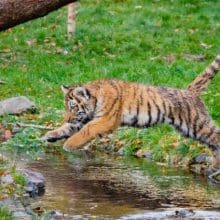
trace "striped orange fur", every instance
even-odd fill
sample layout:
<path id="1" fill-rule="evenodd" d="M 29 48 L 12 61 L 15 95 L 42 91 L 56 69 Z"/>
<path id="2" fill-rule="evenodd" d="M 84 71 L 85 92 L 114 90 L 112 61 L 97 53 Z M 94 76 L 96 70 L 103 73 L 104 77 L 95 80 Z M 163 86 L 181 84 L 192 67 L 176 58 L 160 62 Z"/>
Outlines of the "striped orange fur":
<path id="1" fill-rule="evenodd" d="M 146 128 L 159 123 L 166 123 L 171 125 L 185 136 L 199 141 L 205 144 L 213 151 L 214 155 L 213 166 L 220 169 L 220 129 L 215 126 L 210 117 L 202 101 L 199 96 L 206 87 L 208 83 L 214 76 L 220 68 L 220 56 L 217 56 L 214 62 L 206 68 L 204 72 L 200 75 L 190 84 L 186 90 L 171 88 L 148 86 L 132 82 L 128 82 L 117 80 L 102 80 L 90 82 L 84 85 L 67 87 L 63 86 L 62 89 L 65 95 L 65 108 L 66 106 L 65 122 L 63 126 L 47 133 L 44 138 L 50 141 L 54 141 L 64 138 L 68 138 L 64 145 L 65 150 L 70 150 L 78 148 L 85 144 L 99 135 L 112 131 L 118 127 L 123 125 L 141 127 Z"/>

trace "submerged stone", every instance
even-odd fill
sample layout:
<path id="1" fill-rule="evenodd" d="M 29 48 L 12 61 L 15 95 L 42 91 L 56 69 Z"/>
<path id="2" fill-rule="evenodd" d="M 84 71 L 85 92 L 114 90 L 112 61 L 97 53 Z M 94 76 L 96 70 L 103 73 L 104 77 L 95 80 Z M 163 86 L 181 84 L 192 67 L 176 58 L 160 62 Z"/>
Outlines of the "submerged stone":
<path id="1" fill-rule="evenodd" d="M 27 183 L 25 189 L 28 194 L 32 197 L 38 196 L 42 196 L 44 194 L 45 190 L 45 179 L 43 175 L 41 173 L 30 170 L 24 170 L 23 172 L 24 174 L 27 178 Z"/>

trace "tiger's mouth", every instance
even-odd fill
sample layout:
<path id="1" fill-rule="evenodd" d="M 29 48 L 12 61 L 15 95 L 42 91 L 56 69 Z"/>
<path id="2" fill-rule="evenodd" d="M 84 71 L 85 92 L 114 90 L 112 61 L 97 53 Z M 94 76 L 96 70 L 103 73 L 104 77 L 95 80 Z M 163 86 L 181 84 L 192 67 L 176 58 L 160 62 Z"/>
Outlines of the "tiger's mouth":
<path id="1" fill-rule="evenodd" d="M 78 117 L 73 119 L 69 119 L 68 122 L 69 123 L 74 125 L 78 124 L 82 124 L 85 125 L 86 124 L 94 118 L 87 115 L 82 115 Z"/>

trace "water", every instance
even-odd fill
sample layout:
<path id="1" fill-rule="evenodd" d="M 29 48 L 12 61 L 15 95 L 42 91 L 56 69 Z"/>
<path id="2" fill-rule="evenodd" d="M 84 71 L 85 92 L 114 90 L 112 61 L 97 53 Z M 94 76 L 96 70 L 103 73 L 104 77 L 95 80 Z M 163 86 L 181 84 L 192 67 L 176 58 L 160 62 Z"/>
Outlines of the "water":
<path id="1" fill-rule="evenodd" d="M 46 179 L 46 192 L 44 196 L 37 198 L 35 202 L 42 207 L 48 210 L 56 210 L 73 217 L 76 219 L 88 219 L 92 218 L 99 219 L 167 219 L 175 210 L 188 209 L 196 210 L 196 215 L 207 217 L 204 219 L 220 219 L 220 187 L 208 183 L 206 179 L 199 176 L 195 176 L 179 168 L 167 168 L 159 166 L 152 162 L 148 162 L 142 159 L 128 158 L 111 158 L 107 156 L 98 159 L 84 157 L 80 159 L 75 157 L 63 159 L 48 155 L 47 157 L 36 161 L 29 162 L 25 167 L 42 173 Z"/>

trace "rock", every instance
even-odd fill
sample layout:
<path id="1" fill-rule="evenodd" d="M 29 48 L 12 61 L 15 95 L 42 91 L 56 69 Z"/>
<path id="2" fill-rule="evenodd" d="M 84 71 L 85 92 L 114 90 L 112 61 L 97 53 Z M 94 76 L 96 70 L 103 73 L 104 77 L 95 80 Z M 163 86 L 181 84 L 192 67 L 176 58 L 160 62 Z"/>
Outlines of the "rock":
<path id="1" fill-rule="evenodd" d="M 12 215 L 14 217 L 11 219 L 27 220 L 32 219 L 32 216 L 25 212 L 27 211 L 25 209 L 19 200 L 3 200 L 5 201 L 0 201 L 0 207 L 7 207 L 7 208 Z"/>
<path id="2" fill-rule="evenodd" d="M 179 209 L 181 210 L 177 210 L 176 209 L 175 214 L 170 215 L 166 216 L 170 218 L 181 219 L 190 218 L 196 214 L 193 210 L 189 209 Z"/>
<path id="3" fill-rule="evenodd" d="M 42 219 L 57 220 L 62 220 L 67 218 L 64 218 L 64 214 L 61 213 L 57 211 L 49 211 L 44 214 Z"/>
<path id="4" fill-rule="evenodd" d="M 211 162 L 211 157 L 210 157 L 206 154 L 201 154 L 197 155 L 191 159 L 191 162 L 190 160 L 189 165 L 198 164 L 207 164 Z"/>
<path id="5" fill-rule="evenodd" d="M 118 151 L 117 153 L 118 155 L 123 156 L 124 154 L 124 152 L 125 148 L 123 147 L 121 147 Z"/>
<path id="6" fill-rule="evenodd" d="M 137 157 L 144 158 L 151 160 L 152 160 L 152 156 L 151 152 L 147 151 L 149 150 L 139 149 L 135 154 Z"/>
<path id="7" fill-rule="evenodd" d="M 63 218 L 63 214 L 57 211 L 55 211 L 52 216 L 51 220 L 62 220 Z"/>
<path id="8" fill-rule="evenodd" d="M 4 175 L 6 176 L 2 176 L 0 180 L 1 180 L 1 183 L 6 184 L 10 184 L 14 182 L 13 177 L 10 175 Z"/>
<path id="9" fill-rule="evenodd" d="M 41 173 L 29 170 L 24 170 L 23 172 L 24 174 L 27 178 L 27 183 L 25 189 L 28 194 L 32 197 L 41 196 L 44 194 L 45 190 L 45 179 L 43 175 Z"/>
<path id="10" fill-rule="evenodd" d="M 14 219 L 25 220 L 31 219 L 30 220 L 32 219 L 32 216 L 29 215 L 24 211 L 15 211 L 13 214 Z"/>
<path id="11" fill-rule="evenodd" d="M 36 111 L 36 105 L 27 98 L 23 96 L 18 96 L 20 97 L 15 97 L 4 100 L 0 102 L 0 117 L 1 115 L 10 114 L 21 114 L 25 112 L 31 111 L 32 112 Z"/>

